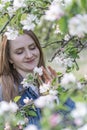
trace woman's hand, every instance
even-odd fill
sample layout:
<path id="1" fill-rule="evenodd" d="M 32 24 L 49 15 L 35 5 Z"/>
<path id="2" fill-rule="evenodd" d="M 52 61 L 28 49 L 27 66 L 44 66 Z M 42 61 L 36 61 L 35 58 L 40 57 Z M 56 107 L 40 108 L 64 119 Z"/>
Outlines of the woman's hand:
<path id="1" fill-rule="evenodd" d="M 50 82 L 51 83 L 53 79 L 57 77 L 57 73 L 56 72 L 53 68 L 49 66 L 46 68 L 44 68 L 43 66 L 41 67 L 43 71 L 43 75 L 38 77 L 41 83 L 46 83 Z"/>

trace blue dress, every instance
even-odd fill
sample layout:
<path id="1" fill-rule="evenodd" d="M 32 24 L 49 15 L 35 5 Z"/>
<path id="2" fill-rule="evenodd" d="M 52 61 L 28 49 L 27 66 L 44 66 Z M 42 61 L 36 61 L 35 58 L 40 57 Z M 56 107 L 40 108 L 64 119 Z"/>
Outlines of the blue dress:
<path id="1" fill-rule="evenodd" d="M 27 87 L 24 91 L 23 88 L 23 87 L 21 83 L 20 83 L 18 87 L 19 89 L 19 96 L 20 94 L 21 93 L 21 97 L 18 102 L 19 106 L 21 106 L 25 105 L 24 101 L 23 101 L 27 96 L 30 100 L 32 98 L 34 100 L 38 98 L 39 96 L 32 88 L 32 86 L 28 88 Z M 40 128 L 40 124 L 41 114 L 41 110 L 38 108 L 32 110 L 36 113 L 36 116 L 28 116 L 29 122 L 29 124 L 33 124 L 37 126 L 39 130 Z M 75 108 L 75 104 L 69 97 L 66 102 L 63 104 L 66 105 L 68 108 L 68 110 L 60 111 L 57 112 L 62 112 L 65 116 L 68 112 L 69 113 Z M 2 98 L 2 90 L 0 85 L 0 101 L 4 100 Z M 22 91 L 22 94 L 21 92 Z"/>
<path id="2" fill-rule="evenodd" d="M 36 94 L 36 92 L 32 90 L 32 87 L 30 87 L 24 90 L 22 96 L 21 94 L 21 99 L 19 101 L 22 106 L 25 105 L 23 101 L 27 96 L 30 100 L 32 98 L 34 100 L 38 98 L 39 96 L 40 95 Z M 63 114 L 66 115 L 72 111 L 75 107 L 75 103 L 76 102 L 72 101 L 69 97 L 64 104 L 65 107 L 66 105 L 67 109 L 65 110 L 58 110 L 58 112 Z M 32 111 L 36 112 L 36 116 L 30 116 L 28 117 L 29 121 L 29 124 L 34 124 L 38 126 L 39 122 L 41 118 L 41 110 L 38 108 L 36 108 L 36 109 Z M 23 88 L 21 85 L 18 87 L 21 88 L 22 87 Z"/>

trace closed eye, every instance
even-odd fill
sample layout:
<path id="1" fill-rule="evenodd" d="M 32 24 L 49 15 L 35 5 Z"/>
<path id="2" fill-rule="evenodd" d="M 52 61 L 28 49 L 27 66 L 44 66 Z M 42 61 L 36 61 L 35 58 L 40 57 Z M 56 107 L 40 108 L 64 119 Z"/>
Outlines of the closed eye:
<path id="1" fill-rule="evenodd" d="M 20 55 L 21 54 L 24 52 L 23 49 L 20 49 L 15 52 L 15 53 Z"/>
<path id="2" fill-rule="evenodd" d="M 29 46 L 29 49 L 32 50 L 36 49 L 36 45 L 34 44 L 33 44 Z"/>
<path id="3" fill-rule="evenodd" d="M 16 54 L 22 54 L 24 52 L 16 52 Z"/>

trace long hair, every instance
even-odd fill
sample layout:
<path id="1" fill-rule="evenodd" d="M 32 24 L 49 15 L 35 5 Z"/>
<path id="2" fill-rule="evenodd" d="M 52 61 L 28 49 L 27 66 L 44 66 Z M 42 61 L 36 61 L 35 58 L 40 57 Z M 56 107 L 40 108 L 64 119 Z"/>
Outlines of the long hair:
<path id="1" fill-rule="evenodd" d="M 9 45 L 9 41 L 6 36 L 3 36 L 0 49 L 0 73 L 1 83 L 3 100 L 8 101 L 12 100 L 14 97 L 18 95 L 18 86 L 20 78 L 18 73 L 17 72 L 14 68 L 12 64 L 9 61 L 9 52 L 10 48 Z M 38 67 L 43 66 L 45 67 L 45 64 L 43 54 L 42 49 L 40 45 L 39 41 L 36 35 L 30 30 L 31 31 L 24 30 L 24 34 L 26 34 L 30 36 L 35 42 L 36 45 L 40 52 L 40 57 Z"/>

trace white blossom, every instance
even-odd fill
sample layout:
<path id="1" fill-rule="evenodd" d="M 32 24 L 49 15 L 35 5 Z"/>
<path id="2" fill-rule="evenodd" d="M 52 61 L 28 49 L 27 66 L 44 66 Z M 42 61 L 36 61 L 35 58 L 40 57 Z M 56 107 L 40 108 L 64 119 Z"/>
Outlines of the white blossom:
<path id="1" fill-rule="evenodd" d="M 50 4 L 54 5 L 58 4 L 62 4 L 62 0 L 52 0 L 54 1 Z"/>
<path id="2" fill-rule="evenodd" d="M 32 125 L 34 124 L 30 125 L 29 125 L 25 128 L 23 129 L 26 130 L 38 130 L 36 126 L 37 125 Z"/>
<path id="3" fill-rule="evenodd" d="M 60 129 L 63 130 L 73 130 L 70 128 L 63 128 L 65 129 Z"/>
<path id="4" fill-rule="evenodd" d="M 61 80 L 61 84 L 65 89 L 69 89 L 70 88 L 73 86 L 74 87 L 76 83 L 76 79 L 74 75 L 71 73 L 65 73 Z"/>
<path id="5" fill-rule="evenodd" d="M 59 104 L 59 100 L 57 95 L 58 93 L 58 91 L 56 90 L 51 90 L 53 89 L 49 90 L 49 95 L 55 96 L 54 97 L 54 98 L 57 104 Z"/>
<path id="6" fill-rule="evenodd" d="M 85 80 L 87 80 L 87 74 L 84 75 Z"/>
<path id="7" fill-rule="evenodd" d="M 58 56 L 54 58 L 54 61 L 60 66 L 64 65 L 63 64 L 63 59 L 60 57 Z"/>
<path id="8" fill-rule="evenodd" d="M 63 8 L 62 8 L 60 4 L 53 4 L 53 3 L 48 7 L 50 8 L 46 11 L 45 15 L 45 19 L 51 21 L 53 21 L 57 19 L 57 20 L 61 18 L 64 14 Z"/>
<path id="9" fill-rule="evenodd" d="M 57 96 L 52 95 L 48 94 L 50 95 L 46 95 L 46 106 L 51 107 L 51 105 L 56 101 L 59 105 L 59 100 Z"/>
<path id="10" fill-rule="evenodd" d="M 39 98 L 34 101 L 35 106 L 39 108 L 43 108 L 46 104 L 46 100 L 45 96 L 40 96 Z"/>
<path id="11" fill-rule="evenodd" d="M 78 117 L 74 119 L 74 123 L 78 126 L 81 126 L 84 122 L 85 121 L 81 118 Z"/>
<path id="12" fill-rule="evenodd" d="M 16 10 L 22 7 L 27 7 L 26 0 L 14 0 L 13 2 L 13 6 Z"/>
<path id="13" fill-rule="evenodd" d="M 29 121 L 28 117 L 25 117 L 24 120 L 25 123 L 27 124 Z"/>
<path id="14" fill-rule="evenodd" d="M 9 26 L 7 26 L 7 33 L 6 31 L 4 35 L 6 35 L 8 40 L 14 40 L 18 35 L 18 30 L 15 29 Z"/>
<path id="15" fill-rule="evenodd" d="M 53 104 L 56 100 L 56 104 L 57 102 L 59 105 L 59 100 L 57 96 L 51 95 L 49 94 L 45 96 L 40 96 L 39 98 L 34 101 L 35 106 L 39 108 L 42 108 L 46 106 L 51 107 L 49 108 L 53 107 Z"/>
<path id="16" fill-rule="evenodd" d="M 64 40 L 68 41 L 70 39 L 70 35 L 68 34 L 66 34 L 64 38 Z"/>
<path id="17" fill-rule="evenodd" d="M 18 108 L 17 104 L 13 102 L 11 102 L 7 105 L 9 105 L 9 111 L 13 112 L 13 113 L 17 112 Z"/>
<path id="18" fill-rule="evenodd" d="M 84 33 L 87 33 L 87 14 L 83 14 L 85 15 L 82 15 L 81 19 L 82 21 L 82 25 Z"/>
<path id="19" fill-rule="evenodd" d="M 76 104 L 76 108 L 71 112 L 72 117 L 77 118 L 84 118 L 87 114 L 87 105 L 86 104 L 81 102 L 77 102 Z"/>
<path id="20" fill-rule="evenodd" d="M 31 87 L 29 86 L 36 87 L 33 85 L 34 81 L 34 75 L 32 73 L 28 73 L 21 83 L 23 85 L 23 89 L 24 87 L 25 89 Z"/>
<path id="21" fill-rule="evenodd" d="M 5 6 L 4 4 L 0 4 L 0 11 L 2 11 Z"/>
<path id="22" fill-rule="evenodd" d="M 8 2 L 11 2 L 13 0 L 2 0 L 0 1 L 4 4 Z"/>
<path id="23" fill-rule="evenodd" d="M 33 30 L 35 26 L 34 20 L 35 21 L 37 19 L 35 15 L 31 14 L 28 14 L 26 18 L 26 19 L 20 21 L 20 22 L 23 26 L 23 29 L 29 30 Z"/>
<path id="24" fill-rule="evenodd" d="M 46 83 L 43 83 L 41 86 L 40 84 L 39 90 L 40 88 L 40 93 L 43 94 L 49 91 L 50 87 L 51 87 L 49 81 L 46 85 Z"/>
<path id="25" fill-rule="evenodd" d="M 53 95 L 57 95 L 58 93 L 58 91 L 56 90 L 51 90 L 53 89 L 49 90 L 49 94 Z"/>
<path id="26" fill-rule="evenodd" d="M 23 102 L 26 104 L 27 104 L 31 103 L 33 99 L 31 98 L 30 100 L 27 96 L 24 100 L 23 98 Z"/>
<path id="27" fill-rule="evenodd" d="M 20 83 L 23 84 L 23 88 L 28 88 L 32 85 L 26 82 L 28 81 L 24 81 L 25 79 Z"/>
<path id="28" fill-rule="evenodd" d="M 75 35 L 79 37 L 84 37 L 85 33 L 87 33 L 87 14 L 82 15 L 78 14 L 76 16 L 72 17 L 69 21 L 68 28 L 69 26 L 69 32 L 72 36 L 76 36 Z"/>
<path id="29" fill-rule="evenodd" d="M 57 26 L 56 24 L 54 33 L 57 34 L 62 34 L 61 30 L 60 29 L 58 24 Z"/>
<path id="30" fill-rule="evenodd" d="M 7 8 L 8 14 L 11 18 L 15 13 L 17 11 L 12 7 L 10 6 Z"/>
<path id="31" fill-rule="evenodd" d="M 78 89 L 82 89 L 84 85 L 83 85 L 79 82 L 77 82 L 77 87 Z"/>
<path id="32" fill-rule="evenodd" d="M 76 130 L 87 130 L 87 124 L 86 124 L 81 127 Z"/>
<path id="33" fill-rule="evenodd" d="M 35 67 L 33 71 L 34 71 L 34 74 L 38 73 L 41 77 L 43 75 L 43 71 L 41 67 Z"/>
<path id="34" fill-rule="evenodd" d="M 25 26 L 23 26 L 23 30 L 33 30 L 35 26 L 35 24 L 34 23 L 30 23 L 25 20 L 25 21 L 20 22 Z"/>
<path id="35" fill-rule="evenodd" d="M 5 114 L 3 113 L 9 111 L 9 107 L 8 102 L 4 101 L 0 102 L 0 115 Z"/>
<path id="36" fill-rule="evenodd" d="M 65 67 L 72 67 L 73 65 L 73 58 L 68 57 L 68 58 L 63 59 L 63 63 Z"/>
<path id="37" fill-rule="evenodd" d="M 4 114 L 6 112 L 12 112 L 13 113 L 17 111 L 18 109 L 18 107 L 16 103 L 12 102 L 9 103 L 5 101 L 1 101 L 3 102 L 0 102 L 0 115 Z"/>
<path id="38" fill-rule="evenodd" d="M 74 63 L 73 62 L 73 58 L 67 57 L 65 54 L 61 53 L 60 55 L 55 57 L 54 59 L 59 66 L 62 66 L 66 68 L 68 67 L 72 67 Z"/>
<path id="39" fill-rule="evenodd" d="M 64 5 L 67 7 L 71 5 L 73 0 L 64 0 Z"/>

